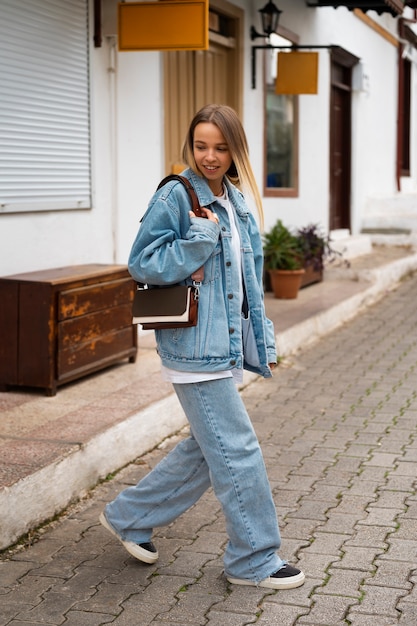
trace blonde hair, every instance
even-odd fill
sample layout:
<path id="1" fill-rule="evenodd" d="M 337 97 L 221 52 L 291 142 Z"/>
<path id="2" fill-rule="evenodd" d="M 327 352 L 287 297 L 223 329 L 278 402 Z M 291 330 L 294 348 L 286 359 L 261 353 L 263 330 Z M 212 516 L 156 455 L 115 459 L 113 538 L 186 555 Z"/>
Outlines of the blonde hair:
<path id="1" fill-rule="evenodd" d="M 232 160 L 232 164 L 226 174 L 227 178 L 240 189 L 248 189 L 252 195 L 256 205 L 262 228 L 264 221 L 264 216 L 261 197 L 250 162 L 246 134 L 235 110 L 226 105 L 209 104 L 205 106 L 197 112 L 190 124 L 184 143 L 182 151 L 182 159 L 195 173 L 201 176 L 196 164 L 193 151 L 194 143 L 194 132 L 197 125 L 203 122 L 209 122 L 215 124 L 223 135 L 228 146 Z"/>

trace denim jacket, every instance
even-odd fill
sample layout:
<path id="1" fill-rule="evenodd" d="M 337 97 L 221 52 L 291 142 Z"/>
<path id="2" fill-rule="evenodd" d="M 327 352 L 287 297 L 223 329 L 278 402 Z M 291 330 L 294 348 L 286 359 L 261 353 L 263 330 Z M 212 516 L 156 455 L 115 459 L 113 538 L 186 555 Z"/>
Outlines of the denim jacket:
<path id="1" fill-rule="evenodd" d="M 128 265 L 130 273 L 136 281 L 153 286 L 164 286 L 176 284 L 192 284 L 191 274 L 204 265 L 204 279 L 200 289 L 198 324 L 194 327 L 160 330 L 156 331 L 157 350 L 165 367 L 182 371 L 214 372 L 243 367 L 265 377 L 272 376 L 268 364 L 276 362 L 275 338 L 273 324 L 265 315 L 262 284 L 263 274 L 263 254 L 261 237 L 254 217 L 248 209 L 242 193 L 228 181 L 226 183 L 230 200 L 234 208 L 241 240 L 242 268 L 252 324 L 259 355 L 259 367 L 252 367 L 245 362 L 242 351 L 241 306 L 239 287 L 239 268 L 232 254 L 230 222 L 226 211 L 214 196 L 204 178 L 187 169 L 183 173 L 192 183 L 201 205 L 215 211 L 219 218 L 219 225 L 204 218 L 189 218 L 191 206 L 186 189 L 177 181 L 171 181 L 155 193 L 143 218 L 129 257 Z"/>

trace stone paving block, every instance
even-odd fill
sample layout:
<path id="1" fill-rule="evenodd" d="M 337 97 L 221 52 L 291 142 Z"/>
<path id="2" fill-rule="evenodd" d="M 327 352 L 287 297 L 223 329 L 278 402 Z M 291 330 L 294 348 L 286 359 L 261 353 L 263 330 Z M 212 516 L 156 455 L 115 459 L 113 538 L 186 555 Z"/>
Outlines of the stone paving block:
<path id="1" fill-rule="evenodd" d="M 361 547 L 359 546 L 379 548 L 382 554 L 388 547 L 387 538 L 389 535 L 390 530 L 385 527 L 362 526 L 358 524 L 350 538 L 346 539 L 345 546 L 354 546 Z"/>
<path id="2" fill-rule="evenodd" d="M 129 555 L 120 543 L 108 533 L 108 544 L 104 544 L 100 552 L 97 552 L 97 556 L 92 560 L 92 566 L 99 567 L 116 572 L 123 568 L 128 560 L 133 560 L 133 557 Z M 56 561 L 51 564 L 55 571 L 59 572 L 60 561 Z M 70 573 L 68 570 L 63 577 L 68 578 Z M 41 570 L 42 575 L 45 575 L 45 570 Z M 46 574 L 49 575 L 47 569 Z M 85 565 L 88 562 L 84 562 Z"/>
<path id="3" fill-rule="evenodd" d="M 362 459 L 367 461 L 373 453 L 374 447 L 368 445 L 360 444 L 356 442 L 349 443 L 346 447 L 344 452 L 344 456 L 350 456 Z"/>
<path id="4" fill-rule="evenodd" d="M 308 624 L 316 626 L 333 626 L 337 624 L 344 624 L 346 615 L 352 606 L 356 601 L 349 597 L 342 597 L 319 595 L 318 594 L 313 597 L 313 605 L 308 615 L 301 616 L 297 623 L 298 624 Z"/>
<path id="5" fill-rule="evenodd" d="M 297 566 L 309 576 L 313 577 L 315 579 L 324 581 L 327 575 L 327 572 L 330 566 L 340 562 L 340 558 L 327 555 L 309 554 L 305 554 L 304 551 L 300 551 L 299 560 Z"/>
<path id="6" fill-rule="evenodd" d="M 334 568 L 330 568 L 328 573 L 329 577 L 322 586 L 315 589 L 314 593 L 319 594 L 340 596 L 343 589 L 343 596 L 347 596 L 359 600 L 361 596 L 361 585 L 370 578 L 370 575 L 360 570 L 345 570 Z"/>
<path id="7" fill-rule="evenodd" d="M 332 485 L 336 485 L 346 489 L 352 479 L 356 475 L 354 472 L 342 471 L 338 468 L 334 467 L 329 467 L 326 471 L 325 479 L 327 484 Z"/>
<path id="8" fill-rule="evenodd" d="M 288 490 L 297 493 L 301 495 L 311 493 L 312 487 L 317 481 L 316 477 L 309 476 L 293 475 L 289 475 L 288 477 L 284 477 L 283 481 L 279 483 L 279 488 L 282 490 Z M 274 471 L 268 470 L 268 476 L 272 482 L 274 475 Z M 277 479 L 281 478 L 278 472 L 276 475 Z"/>
<path id="9" fill-rule="evenodd" d="M 395 536 L 394 534 L 395 539 L 403 539 L 405 540 L 411 537 L 417 537 L 417 524 L 415 520 L 411 519 L 406 519 L 401 516 L 397 517 L 398 526 L 395 530 Z"/>
<path id="10" fill-rule="evenodd" d="M 401 458 L 400 455 L 380 452 L 374 452 L 371 459 L 363 464 L 370 466 L 375 466 L 384 468 L 389 467 L 394 467 L 397 461 Z"/>
<path id="11" fill-rule="evenodd" d="M 311 520 L 299 519 L 293 519 L 285 518 L 284 520 L 280 519 L 280 528 L 281 536 L 284 541 L 288 539 L 308 540 L 319 527 L 317 522 Z"/>
<path id="12" fill-rule="evenodd" d="M 75 610 L 71 610 L 67 612 L 66 617 L 65 626 L 101 626 L 113 623 L 114 615 L 110 614 L 101 613 L 95 612 L 82 612 Z M 26 622 L 24 626 L 28 626 Z"/>
<path id="13" fill-rule="evenodd" d="M 346 494 L 353 496 L 368 496 L 371 503 L 378 495 L 377 493 L 380 488 L 380 483 L 374 481 L 362 480 L 360 475 L 353 478 L 350 482 L 348 490 L 346 490 Z"/>
<path id="14" fill-rule="evenodd" d="M 245 626 L 249 624 L 255 623 L 257 620 L 257 616 L 252 614 L 219 612 L 215 610 L 210 610 L 206 617 L 208 618 L 207 626 Z"/>
<path id="15" fill-rule="evenodd" d="M 45 623 L 60 624 L 65 621 L 65 614 L 73 607 L 76 602 L 73 596 L 64 592 L 60 593 L 56 593 L 55 591 L 50 591 L 45 598 L 34 607 L 29 610 L 21 610 L 17 616 L 20 620 L 29 622 L 34 621 L 39 621 Z"/>
<path id="16" fill-rule="evenodd" d="M 207 623 L 206 615 L 210 608 L 222 600 L 222 596 L 217 596 L 213 594 L 201 593 L 196 587 L 177 593 L 178 602 L 165 614 L 159 615 L 159 619 L 163 622 L 165 620 L 175 622 L 181 621 L 182 623 L 194 626 L 202 625 L 203 626 Z"/>
<path id="17" fill-rule="evenodd" d="M 351 626 L 376 626 L 376 619 L 374 615 L 350 614 L 349 617 L 349 622 Z M 378 615 L 377 620 L 377 626 L 396 626 L 398 622 L 395 618 L 390 617 L 386 617 Z M 411 622 L 403 625 L 404 626 L 417 626 L 417 624 L 415 625 Z"/>
<path id="18" fill-rule="evenodd" d="M 198 535 L 195 541 L 182 546 L 182 550 L 187 551 L 219 555 L 223 554 L 227 540 L 227 535 L 223 533 L 201 530 Z"/>
<path id="19" fill-rule="evenodd" d="M 414 533 L 414 538 L 410 540 L 402 539 L 397 539 L 394 533 L 387 538 L 388 550 L 380 558 L 386 560 L 402 561 L 409 563 L 414 562 L 414 568 L 417 564 L 417 537 Z"/>
<path id="20" fill-rule="evenodd" d="M 400 603 L 399 608 L 401 612 L 399 622 L 400 626 L 417 626 L 417 604 L 410 604 L 408 605 Z"/>
<path id="21" fill-rule="evenodd" d="M 284 540 L 280 549 L 280 556 L 292 564 L 296 566 L 299 552 L 309 547 L 311 538 L 305 538 L 302 540 L 286 539 L 284 543 Z"/>
<path id="22" fill-rule="evenodd" d="M 56 578 L 31 575 L 29 576 L 24 576 L 19 583 L 12 585 L 9 592 L 1 593 L 0 595 L 0 599 L 5 601 L 9 605 L 15 604 L 19 606 L 26 604 L 37 605 L 41 600 L 43 595 L 45 594 L 56 585 L 62 583 L 62 580 Z"/>
<path id="23" fill-rule="evenodd" d="M 281 626 L 292 626 L 298 622 L 297 619 L 305 613 L 305 609 L 295 606 L 285 605 L 287 606 L 279 606 L 266 601 L 262 606 L 262 614 L 258 621 L 256 622 L 257 626 Z"/>
<path id="24" fill-rule="evenodd" d="M 389 528 L 396 528 L 396 519 L 398 515 L 403 511 L 401 510 L 386 508 L 379 508 L 376 503 L 372 508 L 369 507 L 367 516 L 359 521 L 358 524 L 381 526 Z"/>
<path id="25" fill-rule="evenodd" d="M 407 507 L 405 503 L 406 495 L 402 492 L 398 492 L 386 490 L 378 492 L 377 498 L 376 502 L 369 505 L 369 509 L 372 509 L 373 507 L 382 508 L 390 508 L 400 512 L 403 511 L 405 512 Z"/>
<path id="26" fill-rule="evenodd" d="M 192 552 L 180 549 L 176 554 L 175 559 L 172 563 L 165 566 L 158 567 L 158 573 L 165 576 L 166 575 L 187 576 L 197 579 L 201 576 L 201 570 L 204 565 L 212 560 L 211 554 Z"/>
<path id="27" fill-rule="evenodd" d="M 320 532 L 316 531 L 313 536 L 311 544 L 306 548 L 303 549 L 304 554 L 323 554 L 335 556 L 341 556 L 341 549 L 346 539 L 346 536 L 342 534 L 331 533 L 327 532 Z"/>
<path id="28" fill-rule="evenodd" d="M 367 585 L 364 585 L 362 588 L 364 595 L 360 604 L 350 609 L 349 616 L 357 613 L 373 615 L 376 621 L 381 616 L 388 616 L 397 620 L 399 616 L 396 607 L 400 599 L 404 596 L 406 592 L 399 589 Z"/>
<path id="29" fill-rule="evenodd" d="M 317 530 L 324 532 L 344 534 L 350 536 L 358 521 L 358 515 L 350 515 L 343 513 L 338 513 L 337 508 L 326 511 L 328 518 L 325 523 L 322 523 L 317 526 Z"/>
<path id="30" fill-rule="evenodd" d="M 323 501 L 318 502 L 310 501 L 304 502 L 302 501 L 298 509 L 294 512 L 289 512 L 285 517 L 291 518 L 306 519 L 318 521 L 326 521 L 326 516 L 322 509 L 326 510 L 327 506 L 323 504 Z"/>
<path id="31" fill-rule="evenodd" d="M 298 493 L 300 492 L 285 490 L 281 490 L 278 486 L 273 489 L 273 494 L 275 503 L 280 507 L 284 507 L 291 510 L 296 510 L 302 494 Z"/>
<path id="32" fill-rule="evenodd" d="M 21 578 L 28 572 L 36 567 L 35 563 L 30 561 L 28 562 L 19 562 L 14 560 L 0 561 L 0 589 L 0 593 L 7 593 L 7 587 L 13 587 L 17 581 Z"/>
<path id="33" fill-rule="evenodd" d="M 160 612 L 164 605 L 163 604 L 159 605 L 157 601 L 155 604 L 149 604 L 145 602 L 127 605 L 120 614 L 112 619 L 109 623 L 113 626 L 133 626 L 138 624 L 138 619 L 140 619 L 140 626 L 153 626 L 158 623 L 161 624 L 157 619 Z M 178 623 L 174 626 L 184 626 Z M 169 626 L 165 621 L 164 626 Z M 185 626 L 189 626 L 189 624 L 185 625 Z"/>
<path id="34" fill-rule="evenodd" d="M 409 582 L 410 576 L 413 566 L 411 562 L 395 561 L 384 560 L 382 556 L 374 561 L 376 567 L 376 571 L 371 579 L 368 579 L 368 584 L 373 585 L 384 586 L 408 590 L 412 590 L 412 584 Z"/>
<path id="35" fill-rule="evenodd" d="M 400 520 L 406 519 L 410 519 L 417 520 L 417 502 L 412 501 L 411 499 L 407 499 L 407 505 L 408 507 L 406 512 L 400 516 Z"/>
<path id="36" fill-rule="evenodd" d="M 183 589 L 195 582 L 195 578 L 183 576 L 175 576 L 158 574 L 150 578 L 150 584 L 143 590 L 133 596 L 129 596 L 123 604 L 124 609 L 135 607 L 137 609 L 143 604 L 147 604 L 151 606 L 158 607 L 166 606 L 166 610 L 176 603 L 177 599 L 177 594 Z"/>
<path id="37" fill-rule="evenodd" d="M 341 559 L 333 564 L 331 567 L 355 570 L 356 569 L 365 572 L 374 572 L 375 570 L 374 562 L 376 558 L 381 555 L 381 550 L 378 548 L 352 547 L 345 544 L 343 547 L 343 554 Z"/>
<path id="38" fill-rule="evenodd" d="M 332 508 L 337 506 L 339 503 L 341 492 L 339 486 L 326 484 L 328 483 L 322 480 L 316 482 L 313 486 L 311 493 L 304 497 L 304 501 L 314 500 L 318 501 L 323 501 L 327 505 L 331 503 Z"/>
<path id="39" fill-rule="evenodd" d="M 31 552 L 31 558 L 36 567 L 41 563 L 45 563 L 51 560 L 56 553 L 63 547 L 63 540 L 59 538 L 54 538 L 49 533 L 44 537 L 42 537 L 42 542 L 38 539 L 32 543 L 30 548 Z M 22 549 L 18 551 L 13 551 L 13 561 L 28 561 L 27 550 L 26 551 L 22 545 Z M 1 563 L 0 565 L 0 581 L 1 579 Z"/>
<path id="40" fill-rule="evenodd" d="M 363 465 L 359 474 L 358 474 L 363 480 L 370 481 L 375 481 L 381 484 L 385 484 L 387 471 L 388 468 L 365 465 Z"/>
<path id="41" fill-rule="evenodd" d="M 364 462 L 362 458 L 347 456 L 343 453 L 338 456 L 338 457 L 334 465 L 334 470 L 342 472 L 349 472 L 355 475 L 360 471 Z"/>
<path id="42" fill-rule="evenodd" d="M 406 449 L 402 457 L 402 461 L 407 462 L 408 462 L 414 465 L 414 468 L 417 468 L 417 449 L 415 448 L 409 448 L 407 449 Z"/>
<path id="43" fill-rule="evenodd" d="M 400 475 L 407 476 L 414 476 L 415 478 L 416 474 L 417 464 L 406 461 L 401 460 L 396 464 L 395 473 L 400 476 Z"/>
<path id="44" fill-rule="evenodd" d="M 6 598 L 2 595 L 0 598 L 0 626 L 5 626 L 11 623 L 15 623 L 16 616 L 23 611 L 30 611 L 33 606 L 32 604 L 23 602 L 18 605 L 15 602 L 9 603 Z M 27 626 L 28 622 L 25 622 L 25 626 Z M 21 624 L 24 622 L 20 622 Z"/>
<path id="45" fill-rule="evenodd" d="M 323 461 L 327 461 L 331 465 L 334 461 L 337 455 L 342 451 L 343 451 L 344 447 L 338 449 L 330 447 L 326 447 L 320 444 L 315 447 L 310 457 L 313 460 Z"/>
<path id="46" fill-rule="evenodd" d="M 96 591 L 89 599 L 81 600 L 74 605 L 73 611 L 83 615 L 84 612 L 105 613 L 114 617 L 122 612 L 122 604 L 127 598 L 144 590 L 144 588 L 137 584 L 125 585 L 120 585 L 104 582 L 98 587 Z"/>
<path id="47" fill-rule="evenodd" d="M 345 513 L 351 515 L 356 514 L 360 520 L 366 511 L 367 507 L 376 500 L 376 496 L 372 495 L 359 496 L 355 495 L 350 495 L 348 491 L 346 494 L 344 493 L 337 506 L 335 510 L 338 514 L 343 514 Z"/>

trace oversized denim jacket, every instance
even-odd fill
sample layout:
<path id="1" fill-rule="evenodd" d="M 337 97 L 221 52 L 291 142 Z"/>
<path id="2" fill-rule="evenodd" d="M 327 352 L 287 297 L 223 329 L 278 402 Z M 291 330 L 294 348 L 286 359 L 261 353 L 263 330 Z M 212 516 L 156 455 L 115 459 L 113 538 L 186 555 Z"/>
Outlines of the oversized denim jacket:
<path id="1" fill-rule="evenodd" d="M 243 367 L 268 378 L 272 375 L 267 363 L 277 362 L 273 324 L 265 315 L 262 285 L 263 255 L 261 236 L 254 217 L 248 209 L 242 193 L 227 180 L 229 198 L 235 209 L 237 226 L 241 236 L 242 267 L 252 323 L 259 356 L 259 367 L 253 367 L 244 362 L 242 350 L 241 321 L 241 304 L 239 294 L 239 268 L 233 257 L 231 245 L 231 231 L 227 212 L 217 200 L 204 179 L 189 169 L 182 172 L 191 182 L 202 205 L 218 213 L 219 225 L 204 218 L 189 218 L 191 206 L 187 192 L 182 184 L 172 180 L 155 193 L 143 218 L 131 251 L 128 264 L 130 273 L 136 281 L 153 286 L 164 286 L 176 284 L 192 284 L 191 274 L 204 264 L 204 279 L 200 289 L 198 323 L 196 327 L 156 330 L 157 350 L 165 367 L 182 371 L 213 372 Z"/>

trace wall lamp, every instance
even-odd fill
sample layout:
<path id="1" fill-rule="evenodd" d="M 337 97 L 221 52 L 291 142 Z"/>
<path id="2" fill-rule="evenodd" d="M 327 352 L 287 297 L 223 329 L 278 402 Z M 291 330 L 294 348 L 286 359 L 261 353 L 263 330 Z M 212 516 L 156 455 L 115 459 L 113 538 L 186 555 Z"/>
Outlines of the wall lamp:
<path id="1" fill-rule="evenodd" d="M 263 33 L 261 34 L 257 32 L 254 26 L 252 26 L 250 32 L 250 36 L 252 41 L 257 38 L 262 37 L 262 38 L 269 37 L 272 33 L 276 33 L 281 12 L 271 0 L 269 0 L 267 4 L 261 9 L 258 10 L 261 15 Z"/>

